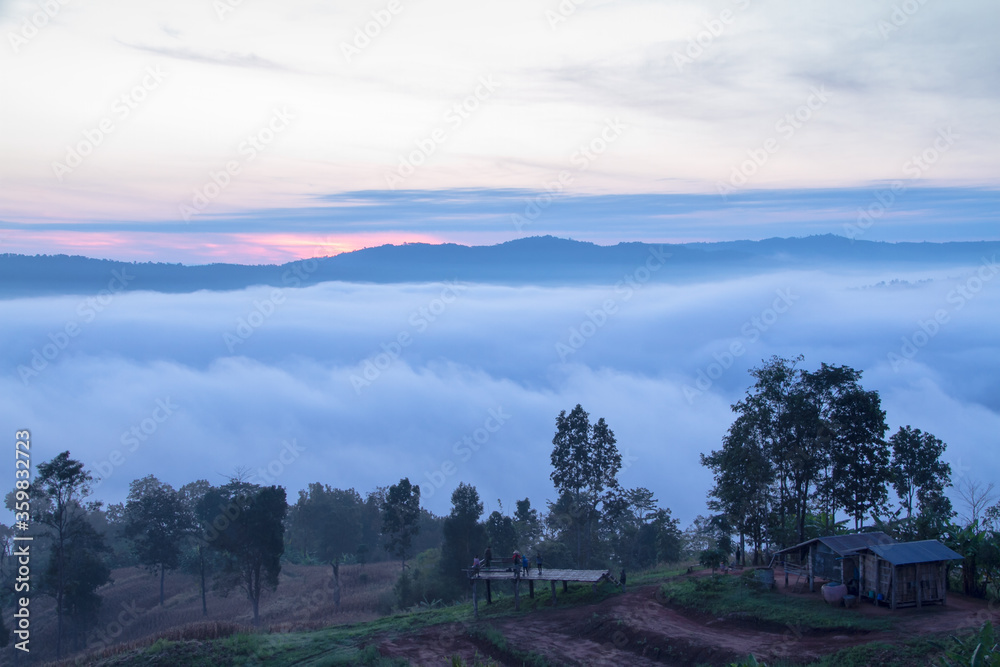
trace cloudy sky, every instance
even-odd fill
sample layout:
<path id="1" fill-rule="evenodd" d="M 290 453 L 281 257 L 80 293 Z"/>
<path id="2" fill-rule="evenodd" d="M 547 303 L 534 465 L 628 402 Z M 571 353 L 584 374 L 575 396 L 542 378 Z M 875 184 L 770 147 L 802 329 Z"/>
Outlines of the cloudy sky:
<path id="1" fill-rule="evenodd" d="M 351 3 L 238 1 L 0 0 L 0 251 L 192 263 L 285 261 L 386 243 L 427 242 L 495 243 L 542 233 L 603 243 L 731 240 L 830 233 L 886 241 L 998 240 L 1000 45 L 994 35 L 1000 8 L 995 2 L 725 0 L 702 2 L 563 0 L 379 0 Z M 152 473 L 176 485 L 201 477 L 220 483 L 238 464 L 293 491 L 317 480 L 366 491 L 408 476 L 424 488 L 425 506 L 442 513 L 458 480 L 476 483 L 491 510 L 529 495 L 538 506 L 552 496 L 548 457 L 555 416 L 579 403 L 613 427 L 628 461 L 622 483 L 649 487 L 686 522 L 702 511 L 710 480 L 697 456 L 719 445 L 752 367 L 773 354 L 858 367 L 868 388 L 880 390 L 892 430 L 909 423 L 944 438 L 956 474 L 998 481 L 997 285 L 988 264 L 907 271 L 768 273 L 732 282 L 707 275 L 682 287 L 651 283 L 627 298 L 611 286 L 526 287 L 418 285 L 320 284 L 304 288 L 165 295 L 130 291 L 115 295 L 92 319 L 81 295 L 0 300 L 0 427 L 33 429 L 40 459 L 68 448 L 104 478 L 97 497 L 121 501 L 130 480 Z M 610 298 L 616 310 L 578 347 L 578 332 Z M 448 306 L 432 323 L 414 315 L 445 298 Z M 949 320 L 926 337 L 922 327 L 943 308 Z M 791 290 L 791 304 L 772 320 L 767 310 Z M 68 323 L 80 325 L 80 335 L 59 346 Z M 266 311 L 246 338 L 240 323 Z M 413 343 L 385 358 L 402 333 Z M 24 374 L 48 344 L 55 353 Z M 978 288 L 957 306 L 956 288 Z M 898 277 L 909 287 L 870 287 Z M 745 353 L 727 360 L 735 342 Z"/>
<path id="2" fill-rule="evenodd" d="M 0 250 L 25 253 L 66 252 L 113 258 L 176 261 L 274 261 L 383 243 L 424 240 L 490 243 L 546 232 L 610 244 L 622 240 L 703 240 L 839 233 L 893 181 L 899 185 L 872 240 L 995 239 L 998 177 L 999 48 L 993 34 L 1000 8 L 987 0 L 956 3 L 853 0 L 807 6 L 791 0 L 723 0 L 704 2 L 557 0 L 472 3 L 449 0 L 378 0 L 350 3 L 244 0 L 59 2 L 0 0 L 0 85 L 5 90 L 0 109 Z M 542 213 L 527 217 L 542 194 Z"/>

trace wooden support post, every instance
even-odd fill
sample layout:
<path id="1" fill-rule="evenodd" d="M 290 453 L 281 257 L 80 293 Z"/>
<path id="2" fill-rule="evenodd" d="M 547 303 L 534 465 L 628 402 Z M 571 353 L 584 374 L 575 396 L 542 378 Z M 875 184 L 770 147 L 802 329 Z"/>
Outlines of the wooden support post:
<path id="1" fill-rule="evenodd" d="M 520 577 L 516 577 L 514 584 L 514 601 L 515 611 L 519 611 L 519 604 L 520 602 L 519 595 Z"/>
<path id="2" fill-rule="evenodd" d="M 488 605 L 492 605 L 491 586 L 491 582 L 488 578 L 485 583 L 486 585 L 486 600 Z"/>
<path id="3" fill-rule="evenodd" d="M 917 587 L 916 596 L 917 607 L 919 610 L 922 606 L 922 590 L 921 580 L 918 574 L 917 576 L 916 587 Z"/>
<path id="4" fill-rule="evenodd" d="M 551 580 L 551 593 L 552 603 L 554 607 L 556 604 L 556 584 L 555 580 Z"/>
<path id="5" fill-rule="evenodd" d="M 534 581 L 529 579 L 528 583 L 529 585 L 529 597 L 533 599 L 534 597 Z"/>
<path id="6" fill-rule="evenodd" d="M 896 590 L 897 586 L 896 584 L 895 569 L 896 569 L 894 565 L 890 570 L 890 581 L 889 585 L 890 597 L 890 609 L 895 610 L 896 608 Z"/>
<path id="7" fill-rule="evenodd" d="M 596 594 L 597 592 L 597 585 L 598 584 L 594 583 L 592 585 L 592 593 Z"/>
<path id="8" fill-rule="evenodd" d="M 568 584 L 566 580 L 563 580 L 562 584 L 563 586 L 563 591 L 564 593 L 568 593 Z"/>
<path id="9" fill-rule="evenodd" d="M 787 567 L 787 561 L 783 559 L 782 561 L 782 565 L 784 572 L 784 581 L 786 589 L 787 589 L 789 582 L 789 575 Z"/>
<path id="10" fill-rule="evenodd" d="M 808 577 L 809 588 L 810 592 L 815 592 L 815 585 L 814 587 L 815 580 L 813 563 L 814 557 L 814 545 L 810 545 L 809 549 L 808 570 Z"/>
<path id="11" fill-rule="evenodd" d="M 474 610 L 474 618 L 478 621 L 478 611 L 477 588 L 477 579 L 473 577 L 472 582 L 473 591 L 472 594 Z"/>

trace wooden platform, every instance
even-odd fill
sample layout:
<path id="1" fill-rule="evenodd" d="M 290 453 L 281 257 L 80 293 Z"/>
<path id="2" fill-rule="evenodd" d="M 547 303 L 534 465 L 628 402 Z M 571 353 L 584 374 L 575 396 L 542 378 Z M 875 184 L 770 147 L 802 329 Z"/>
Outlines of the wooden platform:
<path id="1" fill-rule="evenodd" d="M 520 581 L 559 581 L 593 583 L 597 583 L 603 580 L 613 580 L 610 571 L 604 570 L 547 569 L 543 567 L 541 575 L 538 574 L 537 568 L 530 571 L 526 574 L 521 573 Z M 478 575 L 473 575 L 471 570 L 466 570 L 470 577 L 487 580 L 513 580 L 517 579 L 514 572 L 496 568 L 484 569 L 479 570 Z"/>
<path id="2" fill-rule="evenodd" d="M 478 585 L 480 581 L 485 581 L 487 604 L 492 603 L 491 583 L 499 581 L 508 581 L 513 583 L 515 611 L 520 609 L 520 588 L 523 583 L 527 583 L 529 596 L 533 598 L 535 594 L 535 582 L 549 582 L 552 604 L 556 605 L 556 581 L 562 581 L 564 594 L 569 582 L 589 583 L 595 590 L 599 582 L 606 581 L 616 585 L 620 585 L 616 578 L 607 570 L 546 569 L 544 566 L 540 575 L 537 568 L 527 573 L 517 572 L 503 568 L 483 568 L 477 571 L 470 569 L 463 570 L 467 575 L 471 584 L 474 615 L 478 619 Z"/>

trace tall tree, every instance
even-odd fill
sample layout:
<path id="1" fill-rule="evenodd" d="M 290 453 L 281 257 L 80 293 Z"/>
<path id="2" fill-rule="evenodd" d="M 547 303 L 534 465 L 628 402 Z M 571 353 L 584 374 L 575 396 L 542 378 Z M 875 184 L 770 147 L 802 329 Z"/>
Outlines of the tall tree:
<path id="1" fill-rule="evenodd" d="M 342 490 L 318 483 L 311 483 L 307 490 L 300 490 L 298 502 L 290 509 L 290 526 L 291 540 L 301 552 L 331 566 L 334 580 L 334 605 L 339 610 L 341 595 L 341 584 L 339 574 L 339 567 L 345 555 L 357 552 L 361 541 L 363 501 L 354 489 Z"/>
<path id="2" fill-rule="evenodd" d="M 832 465 L 837 480 L 834 495 L 838 505 L 843 507 L 854 520 L 855 530 L 859 530 L 866 514 L 871 514 L 873 519 L 885 509 L 888 498 L 886 489 L 891 480 L 889 447 L 884 438 L 887 427 L 878 392 L 864 390 L 859 387 L 853 387 L 837 398 L 832 415 L 836 427 L 833 442 Z"/>
<path id="3" fill-rule="evenodd" d="M 461 581 L 464 577 L 461 572 L 462 568 L 470 567 L 475 556 L 484 554 L 487 538 L 486 528 L 479 521 L 484 509 L 483 504 L 475 487 L 461 482 L 451 495 L 452 507 L 449 516 L 445 518 L 443 530 L 444 536 L 440 565 L 442 574 L 446 579 L 456 582 Z M 498 560 L 504 556 L 498 545 L 493 544 L 494 557 Z"/>
<path id="4" fill-rule="evenodd" d="M 263 591 L 276 589 L 281 568 L 280 559 L 284 551 L 284 521 L 288 510 L 285 489 L 275 486 L 263 487 L 234 479 L 221 489 L 225 501 L 220 503 L 226 521 L 217 522 L 225 526 L 212 541 L 212 546 L 228 555 L 224 576 L 219 579 L 223 588 L 240 587 L 251 601 L 255 626 L 260 622 L 259 607 Z"/>
<path id="5" fill-rule="evenodd" d="M 520 540 L 513 520 L 499 511 L 493 511 L 485 521 L 486 543 L 492 547 L 492 552 L 500 556 L 512 553 L 515 549 L 520 548 L 524 554 L 533 545 Z M 481 555 L 482 551 L 478 546 L 473 545 L 473 553 Z"/>
<path id="6" fill-rule="evenodd" d="M 73 577 L 73 555 L 84 559 L 102 544 L 87 521 L 86 510 L 82 502 L 91 492 L 92 476 L 85 470 L 82 462 L 71 458 L 68 450 L 47 461 L 38 465 L 36 478 L 32 486 L 34 520 L 48 528 L 51 534 L 52 546 L 45 587 L 56 599 L 57 624 L 56 647 L 57 657 L 62 655 L 65 616 L 71 607 L 78 609 L 81 601 L 108 579 L 89 567 L 83 578 Z M 74 552 L 74 543 L 80 552 Z"/>
<path id="7" fill-rule="evenodd" d="M 701 457 L 702 464 L 714 472 L 715 484 L 709 492 L 709 509 L 726 515 L 739 535 L 739 555 L 742 560 L 745 549 L 745 541 L 748 537 L 753 547 L 753 564 L 759 564 L 764 544 L 770 535 L 769 526 L 772 516 L 772 487 L 775 477 L 775 468 L 764 447 L 762 430 L 752 414 L 744 413 L 737 417 L 724 437 L 722 449 Z"/>
<path id="8" fill-rule="evenodd" d="M 211 546 L 215 529 L 209 524 L 219 512 L 219 508 L 212 504 L 210 499 L 207 503 L 206 498 L 215 488 L 206 480 L 197 480 L 181 487 L 178 491 L 178 496 L 191 523 L 188 527 L 186 539 L 189 549 L 182 561 L 182 567 L 186 572 L 198 575 L 203 616 L 207 616 L 207 576 L 217 560 Z M 223 497 L 215 490 L 219 503 Z"/>
<path id="9" fill-rule="evenodd" d="M 928 522 L 942 528 L 951 515 L 951 502 L 944 494 L 946 488 L 951 486 L 951 469 L 949 464 L 941 459 L 946 449 L 946 444 L 933 435 L 906 425 L 892 435 L 889 440 L 892 450 L 891 470 L 893 487 L 905 510 L 907 521 L 912 518 L 915 510 Z"/>
<path id="10" fill-rule="evenodd" d="M 569 516 L 572 520 L 576 535 L 577 557 L 578 568 L 584 561 L 582 552 L 583 530 L 586 525 L 588 540 L 588 559 L 594 518 L 598 507 L 604 498 L 603 493 L 617 488 L 617 474 L 621 466 L 621 456 L 617 448 L 615 436 L 602 417 L 591 426 L 588 414 L 579 403 L 568 415 L 562 410 L 556 420 L 556 432 L 552 440 L 553 448 L 550 458 L 553 470 L 550 476 L 560 495 L 569 495 L 572 507 Z"/>
<path id="11" fill-rule="evenodd" d="M 403 478 L 396 484 L 391 486 L 386 493 L 382 508 L 382 532 L 385 538 L 385 550 L 401 559 L 401 569 L 406 569 L 406 559 L 414 536 L 419 532 L 420 504 L 420 485 L 411 485 L 409 478 Z"/>
<path id="12" fill-rule="evenodd" d="M 159 570 L 160 606 L 164 604 L 165 571 L 178 568 L 184 538 L 188 533 L 193 520 L 188 514 L 181 498 L 171 486 L 160 481 L 153 474 L 130 483 L 130 490 L 124 509 L 125 534 L 134 542 L 136 552 L 142 564 L 153 570 Z"/>
<path id="13" fill-rule="evenodd" d="M 516 541 L 526 549 L 533 549 L 541 538 L 542 534 L 542 526 L 537 510 L 531 507 L 530 498 L 525 499 L 516 501 L 516 507 L 513 519 L 517 537 Z"/>

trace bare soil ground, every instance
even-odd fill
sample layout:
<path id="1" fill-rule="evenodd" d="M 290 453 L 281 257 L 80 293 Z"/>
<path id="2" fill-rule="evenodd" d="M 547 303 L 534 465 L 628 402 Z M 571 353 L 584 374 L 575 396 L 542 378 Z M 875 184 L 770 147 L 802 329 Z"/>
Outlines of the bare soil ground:
<path id="1" fill-rule="evenodd" d="M 497 620 L 483 621 L 502 633 L 513 648 L 540 654 L 554 664 L 580 666 L 658 665 L 727 664 L 751 654 L 768 662 L 779 659 L 805 663 L 850 646 L 877 641 L 892 644 L 933 633 L 945 633 L 980 624 L 987 619 L 1000 620 L 1000 613 L 992 612 L 983 601 L 950 593 L 947 605 L 893 611 L 865 603 L 843 613 L 895 619 L 895 629 L 890 632 L 819 633 L 787 628 L 764 629 L 737 618 L 718 619 L 670 608 L 658 601 L 659 586 L 646 586 L 595 603 L 573 608 L 536 611 Z M 405 658 L 417 666 L 449 665 L 451 656 L 459 655 L 470 665 L 475 656 L 487 657 L 503 665 L 521 664 L 498 651 L 487 642 L 470 637 L 466 631 L 471 624 L 453 624 L 383 641 L 378 648 L 386 655 Z M 821 593 L 786 589 L 779 571 L 779 593 L 812 598 L 822 605 Z"/>
<path id="2" fill-rule="evenodd" d="M 207 596 L 208 616 L 203 616 L 198 581 L 194 576 L 167 572 L 164 605 L 159 605 L 159 576 L 144 569 L 134 567 L 113 570 L 113 582 L 98 590 L 103 599 L 98 617 L 91 630 L 80 636 L 65 638 L 64 656 L 102 649 L 147 638 L 171 629 L 207 622 L 228 623 L 249 627 L 252 623 L 252 608 L 245 595 L 238 588 L 225 596 L 210 591 Z M 283 564 L 277 591 L 263 595 L 260 611 L 262 627 L 276 632 L 314 629 L 336 624 L 373 620 L 379 617 L 377 610 L 394 599 L 392 589 L 399 572 L 399 562 L 384 562 L 365 565 L 346 565 L 341 567 L 342 596 L 340 610 L 335 609 L 332 570 L 329 566 Z M 31 659 L 39 664 L 56 658 L 55 639 L 56 618 L 53 600 L 44 596 L 32 598 L 32 628 Z M 0 652 L 0 664 L 14 664 L 13 645 Z"/>

